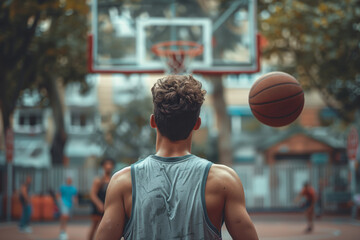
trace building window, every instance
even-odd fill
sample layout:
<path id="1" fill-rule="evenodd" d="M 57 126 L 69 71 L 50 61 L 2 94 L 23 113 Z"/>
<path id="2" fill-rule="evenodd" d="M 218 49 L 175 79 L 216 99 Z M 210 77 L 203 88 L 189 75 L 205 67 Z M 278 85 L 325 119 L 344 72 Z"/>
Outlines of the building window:
<path id="1" fill-rule="evenodd" d="M 71 115 L 71 125 L 75 126 L 86 127 L 87 125 L 91 125 L 93 122 L 92 116 L 89 116 L 91 115 L 85 113 L 81 113 L 73 112 Z"/>
<path id="2" fill-rule="evenodd" d="M 84 112 L 72 110 L 70 113 L 70 131 L 73 132 L 83 132 L 87 133 L 92 132 L 95 130 L 95 116 L 93 112 Z"/>
<path id="3" fill-rule="evenodd" d="M 38 133 L 43 131 L 44 130 L 43 121 L 43 112 L 40 110 L 33 110 L 35 109 L 29 110 L 22 110 L 20 109 L 15 115 L 16 123 L 18 123 L 14 125 L 14 130 L 18 132 L 29 133 Z"/>
<path id="4" fill-rule="evenodd" d="M 19 125 L 22 126 L 33 126 L 31 127 L 37 126 L 41 126 L 42 124 L 42 117 L 41 113 L 20 113 L 19 118 Z"/>

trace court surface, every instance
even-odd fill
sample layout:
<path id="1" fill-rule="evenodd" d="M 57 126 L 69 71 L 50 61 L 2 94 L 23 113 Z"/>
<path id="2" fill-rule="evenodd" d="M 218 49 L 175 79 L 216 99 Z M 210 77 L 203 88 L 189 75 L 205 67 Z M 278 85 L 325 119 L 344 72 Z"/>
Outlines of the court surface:
<path id="1" fill-rule="evenodd" d="M 348 217 L 340 216 L 324 217 L 320 220 L 316 220 L 314 232 L 310 234 L 304 234 L 305 224 L 303 215 L 297 214 L 251 214 L 260 239 L 267 240 L 308 240 L 333 239 L 352 240 L 359 239 L 360 233 L 360 220 L 353 220 Z M 10 223 L 0 223 L 0 239 L 9 240 L 56 240 L 59 232 L 59 225 L 57 222 L 43 223 L 32 223 L 33 233 L 29 234 L 20 233 L 15 222 Z M 69 240 L 81 240 L 86 239 L 90 224 L 90 221 L 86 220 L 75 220 L 69 225 L 68 230 Z M 223 239 L 226 240 L 231 239 L 224 227 L 223 232 Z"/>

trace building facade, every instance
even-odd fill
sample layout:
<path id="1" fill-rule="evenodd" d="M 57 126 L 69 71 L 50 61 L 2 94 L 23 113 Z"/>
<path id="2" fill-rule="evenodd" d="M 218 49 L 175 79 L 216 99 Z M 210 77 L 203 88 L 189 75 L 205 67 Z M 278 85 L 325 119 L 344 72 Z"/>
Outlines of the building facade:
<path id="1" fill-rule="evenodd" d="M 87 76 L 87 82 L 91 88 L 83 94 L 79 83 L 70 83 L 65 87 L 59 86 L 62 94 L 65 126 L 68 136 L 65 151 L 66 158 L 64 162 L 68 161 L 70 165 L 83 166 L 93 166 L 95 158 L 101 157 L 104 153 L 104 147 L 96 141 L 98 135 L 107 131 L 111 131 L 111 126 L 122 118 L 121 109 L 130 102 L 137 99 L 150 98 L 152 86 L 161 75 L 142 75 L 138 74 L 126 75 L 118 74 L 102 75 L 95 74 Z M 247 164 L 262 164 L 273 163 L 274 159 L 267 153 L 278 144 L 271 136 L 287 135 L 294 126 L 300 127 L 299 133 L 309 131 L 325 135 L 328 142 L 335 138 L 339 140 L 335 145 L 324 143 L 327 147 L 341 151 L 345 146 L 344 137 L 335 136 L 322 125 L 324 121 L 334 118 L 334 114 L 328 110 L 317 92 L 305 92 L 305 107 L 299 118 L 289 126 L 275 129 L 264 125 L 257 121 L 252 114 L 248 104 L 248 96 L 251 86 L 262 73 L 254 74 L 228 75 L 223 78 L 225 100 L 227 104 L 227 112 L 230 118 L 234 158 L 234 163 Z M 14 165 L 33 167 L 47 167 L 51 166 L 49 151 L 54 130 L 51 108 L 39 106 L 39 94 L 25 91 L 14 113 L 12 122 L 15 135 Z M 195 75 L 203 84 L 208 93 L 201 112 L 202 122 L 202 127 L 194 136 L 195 145 L 200 146 L 205 149 L 204 145 L 209 144 L 209 138 L 217 139 L 217 122 L 212 103 L 212 86 L 204 77 Z M 270 146 L 266 149 L 259 145 L 259 141 L 264 142 L 272 142 L 275 146 Z M 0 161 L 4 164 L 3 153 Z M 0 147 L 4 154 L 4 144 Z M 264 72 L 271 70 L 264 68 Z M 318 153 L 324 152 L 320 149 Z M 308 151 L 304 149 L 300 151 Z"/>

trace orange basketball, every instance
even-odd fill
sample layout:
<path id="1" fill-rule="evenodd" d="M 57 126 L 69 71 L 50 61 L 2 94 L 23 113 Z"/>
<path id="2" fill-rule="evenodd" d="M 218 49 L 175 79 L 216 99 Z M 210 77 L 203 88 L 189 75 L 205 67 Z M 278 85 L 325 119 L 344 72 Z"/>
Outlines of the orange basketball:
<path id="1" fill-rule="evenodd" d="M 267 125 L 274 127 L 281 127 L 289 124 L 296 120 L 302 111 L 304 104 L 304 93 L 302 88 L 298 81 L 292 76 L 283 72 L 272 72 L 262 76 L 255 82 L 250 90 L 249 97 L 249 104 L 252 112 L 259 121 Z"/>

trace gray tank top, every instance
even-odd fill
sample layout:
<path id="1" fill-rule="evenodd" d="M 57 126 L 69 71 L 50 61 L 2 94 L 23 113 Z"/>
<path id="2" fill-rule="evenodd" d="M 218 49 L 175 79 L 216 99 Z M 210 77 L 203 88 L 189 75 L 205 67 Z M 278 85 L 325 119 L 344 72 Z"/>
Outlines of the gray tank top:
<path id="1" fill-rule="evenodd" d="M 184 240 L 197 239 L 221 239 L 221 234 L 210 221 L 206 211 L 205 198 L 205 186 L 208 173 L 212 163 L 206 160 L 193 155 L 188 155 L 180 157 L 165 158 L 154 155 L 151 155 L 145 159 L 132 165 L 131 167 L 132 187 L 132 207 L 131 216 L 124 229 L 124 238 L 140 240 L 145 239 L 179 239 Z"/>

